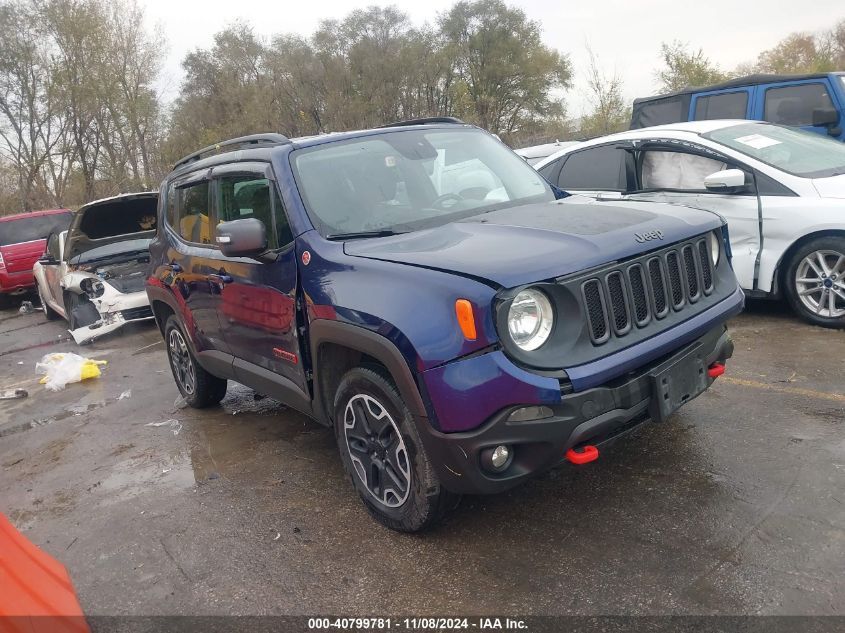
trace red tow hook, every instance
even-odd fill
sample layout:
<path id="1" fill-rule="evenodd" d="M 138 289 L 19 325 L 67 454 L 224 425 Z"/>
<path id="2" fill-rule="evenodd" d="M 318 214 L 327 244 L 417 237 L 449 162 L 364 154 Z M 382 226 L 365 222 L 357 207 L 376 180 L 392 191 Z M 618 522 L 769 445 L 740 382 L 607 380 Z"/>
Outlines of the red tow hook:
<path id="1" fill-rule="evenodd" d="M 714 379 L 724 374 L 726 370 L 725 364 L 717 362 L 709 366 L 707 372 L 709 377 Z"/>
<path id="2" fill-rule="evenodd" d="M 589 445 L 585 445 L 580 452 L 576 452 L 573 448 L 568 449 L 565 454 L 565 458 L 572 463 L 578 465 L 585 464 L 596 460 L 599 456 L 599 451 L 595 446 Z"/>

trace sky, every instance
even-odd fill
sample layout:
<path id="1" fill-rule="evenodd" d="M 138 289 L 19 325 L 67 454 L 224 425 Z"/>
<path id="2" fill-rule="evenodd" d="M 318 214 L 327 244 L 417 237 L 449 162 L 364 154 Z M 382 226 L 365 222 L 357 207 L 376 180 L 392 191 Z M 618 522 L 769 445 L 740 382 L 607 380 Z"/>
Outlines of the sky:
<path id="1" fill-rule="evenodd" d="M 627 99 L 654 94 L 656 86 L 654 73 L 659 64 L 660 42 L 676 40 L 688 43 L 694 49 L 703 48 L 707 56 L 723 69 L 730 69 L 743 62 L 754 61 L 759 53 L 794 31 L 816 32 L 828 29 L 845 16 L 845 4 L 840 0 L 811 0 L 805 4 L 792 0 L 710 0 L 706 2 L 689 0 L 605 0 L 573 1 L 505 0 L 509 5 L 521 8 L 530 19 L 540 22 L 545 44 L 569 55 L 575 71 L 573 88 L 564 93 L 570 117 L 578 117 L 589 109 L 584 76 L 588 58 L 586 46 L 590 47 L 606 75 L 619 74 Z M 138 0 L 145 7 L 148 23 L 162 29 L 168 43 L 160 87 L 163 97 L 169 101 L 175 97 L 182 77 L 181 62 L 188 51 L 210 46 L 215 33 L 238 19 L 250 24 L 260 36 L 267 37 L 284 32 L 310 35 L 322 19 L 342 17 L 355 8 L 395 5 L 408 14 L 415 25 L 433 21 L 453 4 L 455 0 L 364 0 L 360 2 L 321 0 L 316 2 L 281 0 Z"/>

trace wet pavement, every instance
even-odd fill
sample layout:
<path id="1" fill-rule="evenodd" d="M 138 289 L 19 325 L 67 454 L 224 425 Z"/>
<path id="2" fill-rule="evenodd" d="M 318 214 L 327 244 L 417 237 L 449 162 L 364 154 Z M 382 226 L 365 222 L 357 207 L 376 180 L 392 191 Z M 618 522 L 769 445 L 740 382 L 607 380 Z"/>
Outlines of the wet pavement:
<path id="1" fill-rule="evenodd" d="M 125 332 L 82 348 L 75 346 L 60 322 L 46 322 L 42 313 L 0 312 L 0 390 L 27 388 L 29 398 L 0 401 L 0 508 L 30 539 L 67 565 L 86 614 L 505 614 L 845 614 L 845 334 L 803 324 L 778 304 L 755 303 L 731 325 L 737 348 L 725 378 L 663 425 L 650 425 L 604 453 L 593 465 L 559 468 L 502 496 L 466 497 L 440 528 L 421 536 L 395 534 L 372 522 L 345 479 L 331 432 L 269 399 L 254 400 L 251 390 L 232 384 L 221 408 L 199 412 L 181 407 L 157 329 L 151 324 L 128 327 Z M 44 353 L 66 350 L 109 361 L 101 377 L 54 393 L 39 386 L 33 367 Z"/>

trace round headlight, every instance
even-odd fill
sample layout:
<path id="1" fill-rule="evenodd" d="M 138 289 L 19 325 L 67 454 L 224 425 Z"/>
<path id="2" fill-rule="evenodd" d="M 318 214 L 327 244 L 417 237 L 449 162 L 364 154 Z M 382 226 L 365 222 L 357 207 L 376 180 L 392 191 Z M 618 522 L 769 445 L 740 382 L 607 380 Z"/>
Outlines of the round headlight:
<path id="1" fill-rule="evenodd" d="M 513 300 L 509 309 L 507 322 L 509 335 L 515 344 L 520 348 L 527 351 L 535 350 L 545 343 L 549 337 L 552 329 L 554 317 L 551 303 L 544 293 L 534 289 L 527 289 L 519 292 Z"/>
<path id="2" fill-rule="evenodd" d="M 710 248 L 711 257 L 714 267 L 718 264 L 720 258 L 721 248 L 721 231 L 712 231 L 709 235 L 708 239 Z"/>

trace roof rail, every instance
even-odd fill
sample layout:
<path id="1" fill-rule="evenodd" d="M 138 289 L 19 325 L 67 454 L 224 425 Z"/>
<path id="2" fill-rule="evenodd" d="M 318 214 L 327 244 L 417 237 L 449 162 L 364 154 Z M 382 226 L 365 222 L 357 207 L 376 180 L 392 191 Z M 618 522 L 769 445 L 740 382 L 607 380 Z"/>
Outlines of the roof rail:
<path id="1" fill-rule="evenodd" d="M 282 134 L 274 133 L 262 133 L 239 137 L 224 141 L 201 149 L 181 159 L 175 163 L 174 169 L 209 156 L 226 151 L 233 151 L 236 149 L 265 147 L 292 143 L 289 139 Z"/>
<path id="2" fill-rule="evenodd" d="M 441 116 L 439 117 L 432 117 L 413 119 L 395 122 L 383 125 L 377 127 L 382 128 L 399 127 L 408 126 L 439 123 L 458 124 L 464 124 L 464 122 L 458 118 L 446 116 Z"/>

